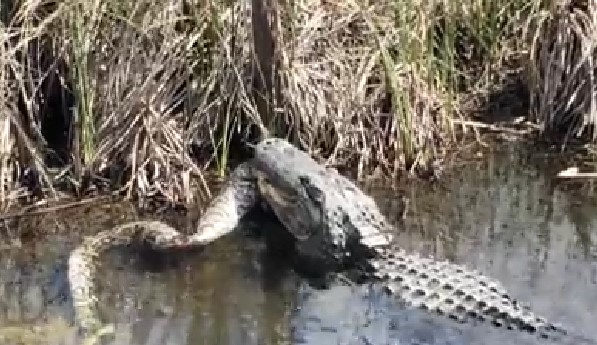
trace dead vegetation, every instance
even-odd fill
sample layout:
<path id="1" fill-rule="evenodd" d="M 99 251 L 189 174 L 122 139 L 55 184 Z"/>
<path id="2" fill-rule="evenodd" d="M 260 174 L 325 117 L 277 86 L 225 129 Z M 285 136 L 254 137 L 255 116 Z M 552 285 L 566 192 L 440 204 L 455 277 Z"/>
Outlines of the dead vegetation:
<path id="1" fill-rule="evenodd" d="M 531 114 L 543 125 L 546 132 L 563 138 L 565 142 L 571 139 L 582 138 L 595 142 L 597 134 L 593 127 L 597 122 L 597 84 L 595 72 L 597 67 L 597 2 L 593 0 L 554 0 L 533 18 L 529 34 L 531 38 L 529 65 L 529 88 L 531 92 Z"/>
<path id="2" fill-rule="evenodd" d="M 302 0 L 293 2 L 197 0 L 139 1 L 85 0 L 42 2 L 30 0 L 3 0 L 0 10 L 0 199 L 3 209 L 27 197 L 56 198 L 66 194 L 86 195 L 93 189 L 119 190 L 129 197 L 159 197 L 171 202 L 186 204 L 211 197 L 205 174 L 213 170 L 222 176 L 243 140 L 254 140 L 264 135 L 284 136 L 331 164 L 351 168 L 363 177 L 374 170 L 392 177 L 408 171 L 424 176 L 436 172 L 445 150 L 461 136 L 469 113 L 486 108 L 496 90 L 502 90 L 508 75 L 526 75 L 534 117 L 548 128 L 564 126 L 576 135 L 594 112 L 594 91 L 592 76 L 594 13 L 578 1 L 566 7 L 520 0 L 414 1 L 396 0 L 370 1 Z M 472 110 L 462 105 L 475 104 Z"/>

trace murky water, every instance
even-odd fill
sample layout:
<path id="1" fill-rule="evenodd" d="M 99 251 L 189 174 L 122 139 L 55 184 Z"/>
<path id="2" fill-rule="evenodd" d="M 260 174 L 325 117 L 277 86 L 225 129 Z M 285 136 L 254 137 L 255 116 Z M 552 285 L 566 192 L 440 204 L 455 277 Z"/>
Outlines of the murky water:
<path id="1" fill-rule="evenodd" d="M 480 324 L 462 325 L 420 311 L 403 309 L 375 288 L 346 286 L 339 283 L 325 290 L 312 289 L 280 261 L 267 256 L 260 239 L 240 233 L 222 240 L 202 252 L 174 257 L 137 254 L 124 250 L 107 255 L 101 274 L 101 300 L 105 319 L 115 322 L 118 330 L 112 344 L 173 344 L 541 344 L 535 337 Z M 553 178 L 558 164 L 554 156 L 506 148 L 501 152 L 455 167 L 440 184 L 403 187 L 403 191 L 410 201 L 405 221 L 400 221 L 401 213 L 396 192 L 372 190 L 388 217 L 399 223 L 400 241 L 409 249 L 429 253 L 477 268 L 502 281 L 515 297 L 528 303 L 538 313 L 586 336 L 597 339 L 597 223 L 597 200 L 590 185 L 558 181 Z M 39 217 L 3 222 L 0 245 L 0 344 L 79 344 L 80 340 L 70 325 L 73 316 L 66 279 L 66 257 L 81 236 L 136 217 L 132 209 L 119 205 L 89 207 L 85 212 L 71 210 Z M 32 229 L 48 234 L 33 240 L 9 240 Z M 169 219 L 180 229 L 193 229 L 194 217 Z"/>

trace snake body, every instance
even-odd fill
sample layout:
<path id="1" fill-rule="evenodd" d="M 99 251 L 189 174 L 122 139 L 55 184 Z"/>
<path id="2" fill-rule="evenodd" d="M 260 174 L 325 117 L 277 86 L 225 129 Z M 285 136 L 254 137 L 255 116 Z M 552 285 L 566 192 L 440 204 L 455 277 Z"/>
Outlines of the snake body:
<path id="1" fill-rule="evenodd" d="M 165 223 L 158 221 L 136 221 L 120 225 L 84 239 L 82 243 L 70 253 L 68 264 L 68 276 L 77 325 L 85 334 L 92 335 L 100 331 L 105 325 L 99 317 L 97 292 L 94 278 L 103 253 L 112 248 L 140 244 L 148 245 L 157 250 L 173 250 L 195 246 L 204 245 L 234 230 L 240 220 L 254 205 L 257 199 L 256 191 L 250 168 L 242 163 L 231 175 L 219 194 L 203 213 L 195 233 L 189 236 L 181 233 Z"/>
<path id="2" fill-rule="evenodd" d="M 124 224 L 99 233 L 94 236 L 85 238 L 82 243 L 70 255 L 68 263 L 68 274 L 73 304 L 76 314 L 78 326 L 83 330 L 90 333 L 97 332 L 104 326 L 99 318 L 97 293 L 95 287 L 95 277 L 101 254 L 114 247 L 131 245 L 136 242 L 145 242 L 155 244 L 156 248 L 163 244 L 169 248 L 179 245 L 186 245 L 186 238 L 175 229 L 164 223 L 157 221 L 138 221 Z"/>

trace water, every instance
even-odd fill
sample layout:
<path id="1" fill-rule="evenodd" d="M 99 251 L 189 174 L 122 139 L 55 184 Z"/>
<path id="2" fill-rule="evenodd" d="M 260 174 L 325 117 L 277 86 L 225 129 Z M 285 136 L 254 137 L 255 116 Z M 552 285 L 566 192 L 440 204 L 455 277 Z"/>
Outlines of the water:
<path id="1" fill-rule="evenodd" d="M 100 273 L 102 310 L 105 319 L 115 323 L 117 332 L 112 344 L 231 344 L 541 344 L 535 337 L 482 325 L 459 324 L 420 311 L 403 309 L 374 287 L 347 286 L 339 282 L 324 290 L 313 289 L 282 262 L 267 255 L 261 241 L 245 231 L 222 240 L 203 251 L 182 256 L 145 255 L 123 250 L 108 254 Z M 479 269 L 502 282 L 519 299 L 527 303 L 538 313 L 586 336 L 597 339 L 597 330 L 594 326 L 597 314 L 597 202 L 590 183 L 564 182 L 552 178 L 563 161 L 556 156 L 506 147 L 502 151 L 452 168 L 440 183 L 433 185 L 418 184 L 402 187 L 402 193 L 410 200 L 404 221 L 397 192 L 371 188 L 387 216 L 397 223 L 400 241 L 408 249 L 428 253 Z M 65 272 L 68 252 L 79 242 L 81 234 L 90 234 L 118 223 L 140 217 L 127 205 L 113 204 L 3 222 L 0 240 L 0 344 L 79 344 L 80 340 L 71 325 L 73 318 Z M 174 216 L 167 220 L 181 229 L 192 231 L 195 218 Z M 271 231 L 278 229 L 270 224 L 262 226 Z"/>

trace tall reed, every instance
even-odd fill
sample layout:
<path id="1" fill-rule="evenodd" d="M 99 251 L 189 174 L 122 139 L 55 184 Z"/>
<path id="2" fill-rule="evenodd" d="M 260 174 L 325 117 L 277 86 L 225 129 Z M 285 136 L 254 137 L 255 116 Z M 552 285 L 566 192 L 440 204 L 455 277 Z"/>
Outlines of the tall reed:
<path id="1" fill-rule="evenodd" d="M 528 86 L 531 91 L 531 115 L 540 123 L 548 134 L 556 134 L 558 139 L 563 134 L 564 140 L 583 138 L 593 142 L 597 142 L 597 132 L 593 129 L 597 122 L 597 88 L 595 80 L 595 67 L 597 63 L 597 2 L 590 0 L 584 1 L 566 0 L 542 1 L 543 6 L 539 8 L 538 15 L 531 19 L 527 28 L 530 44 L 530 54 L 528 60 Z"/>
<path id="2" fill-rule="evenodd" d="M 105 11 L 105 2 L 98 0 L 76 0 L 69 3 L 71 7 L 66 11 L 69 15 L 65 24 L 68 31 L 65 36 L 71 39 L 72 56 L 70 63 L 71 82 L 75 101 L 73 128 L 75 142 L 74 145 L 75 173 L 80 180 L 81 177 L 81 164 L 86 165 L 92 163 L 95 157 L 95 104 L 97 97 L 93 84 L 91 65 L 93 63 L 92 56 L 98 45 L 97 34 L 100 29 L 101 19 Z"/>

